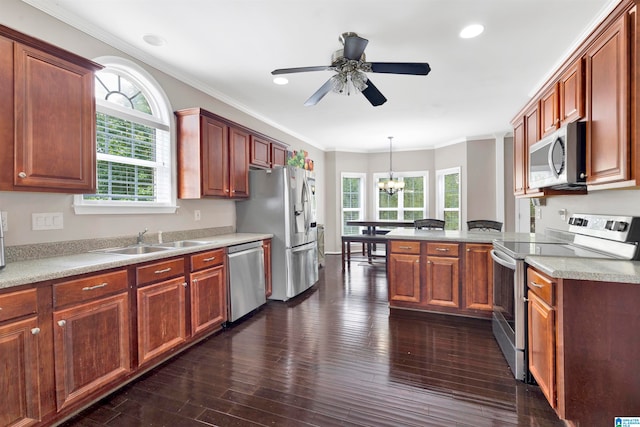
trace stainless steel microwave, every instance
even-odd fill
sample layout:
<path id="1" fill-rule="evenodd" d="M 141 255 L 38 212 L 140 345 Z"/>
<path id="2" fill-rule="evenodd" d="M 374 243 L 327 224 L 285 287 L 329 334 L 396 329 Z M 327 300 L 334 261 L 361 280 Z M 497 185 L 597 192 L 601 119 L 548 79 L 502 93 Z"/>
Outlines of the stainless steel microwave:
<path id="1" fill-rule="evenodd" d="M 542 188 L 571 189 L 583 188 L 586 184 L 585 122 L 575 121 L 564 126 L 529 147 L 529 188 Z"/>

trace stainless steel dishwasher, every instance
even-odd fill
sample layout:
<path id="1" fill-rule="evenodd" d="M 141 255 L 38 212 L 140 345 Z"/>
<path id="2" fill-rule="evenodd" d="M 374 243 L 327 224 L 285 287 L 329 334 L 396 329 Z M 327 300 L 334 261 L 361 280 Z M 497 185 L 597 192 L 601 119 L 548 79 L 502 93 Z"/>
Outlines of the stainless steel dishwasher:
<path id="1" fill-rule="evenodd" d="M 228 247 L 227 252 L 228 259 L 229 283 L 229 321 L 233 322 L 266 303 L 265 286 L 264 253 L 261 241 L 257 241 Z"/>

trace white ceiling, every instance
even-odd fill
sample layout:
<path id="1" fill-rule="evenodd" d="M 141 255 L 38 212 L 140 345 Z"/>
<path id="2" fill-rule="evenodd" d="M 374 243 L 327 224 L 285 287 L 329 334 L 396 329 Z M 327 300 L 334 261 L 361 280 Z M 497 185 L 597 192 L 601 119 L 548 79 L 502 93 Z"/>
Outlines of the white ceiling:
<path id="1" fill-rule="evenodd" d="M 363 152 L 388 151 L 388 136 L 394 136 L 394 150 L 438 147 L 467 139 L 475 139 L 508 132 L 512 118 L 544 80 L 619 0 L 180 0 L 22 0 L 122 50 L 127 53 L 321 149 Z M 289 84 L 284 86 L 273 85 L 271 71 L 278 68 L 330 65 L 332 53 L 341 47 L 337 37 L 344 32 L 354 32 L 370 41 L 365 51 L 368 62 L 428 62 L 433 70 L 427 77 L 368 73 L 371 80 L 389 101 L 375 108 L 360 94 L 347 96 L 330 93 L 314 107 L 304 107 L 303 102 L 333 74 L 329 71 L 288 74 Z M 462 27 L 471 23 L 482 23 L 486 29 L 478 38 L 466 40 L 457 36 Z M 160 47 L 150 46 L 141 39 L 147 33 L 163 37 L 167 43 Z"/>

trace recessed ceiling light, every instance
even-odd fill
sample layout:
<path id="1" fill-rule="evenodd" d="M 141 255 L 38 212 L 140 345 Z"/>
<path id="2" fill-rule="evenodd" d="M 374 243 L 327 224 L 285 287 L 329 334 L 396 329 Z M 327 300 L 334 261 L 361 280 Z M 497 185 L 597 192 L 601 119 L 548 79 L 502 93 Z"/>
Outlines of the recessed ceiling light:
<path id="1" fill-rule="evenodd" d="M 152 46 L 156 46 L 157 47 L 165 45 L 167 43 L 165 39 L 162 37 L 157 35 L 151 34 L 146 34 L 141 38 L 148 44 Z"/>
<path id="2" fill-rule="evenodd" d="M 473 24 L 467 26 L 463 28 L 459 35 L 462 38 L 472 38 L 476 37 L 481 34 L 484 30 L 484 26 L 479 24 Z"/>
<path id="3" fill-rule="evenodd" d="M 284 85 L 288 84 L 288 79 L 284 77 L 275 77 L 273 80 L 274 83 L 278 85 Z"/>

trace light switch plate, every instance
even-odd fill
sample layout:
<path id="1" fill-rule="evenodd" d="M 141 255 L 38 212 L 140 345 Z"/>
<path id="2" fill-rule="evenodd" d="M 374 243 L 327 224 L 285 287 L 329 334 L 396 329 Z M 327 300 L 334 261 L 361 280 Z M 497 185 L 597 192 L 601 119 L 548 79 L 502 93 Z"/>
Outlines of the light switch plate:
<path id="1" fill-rule="evenodd" d="M 36 231 L 39 230 L 44 230 L 63 229 L 63 214 L 60 212 L 55 212 L 53 213 L 32 213 L 32 230 Z"/>

